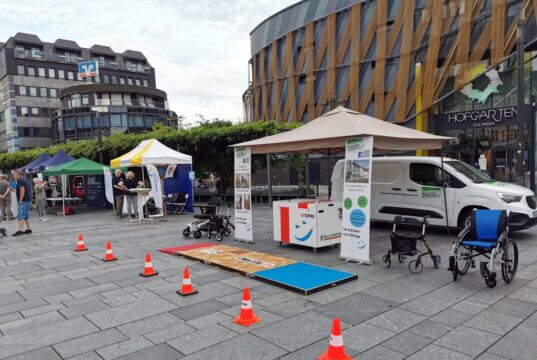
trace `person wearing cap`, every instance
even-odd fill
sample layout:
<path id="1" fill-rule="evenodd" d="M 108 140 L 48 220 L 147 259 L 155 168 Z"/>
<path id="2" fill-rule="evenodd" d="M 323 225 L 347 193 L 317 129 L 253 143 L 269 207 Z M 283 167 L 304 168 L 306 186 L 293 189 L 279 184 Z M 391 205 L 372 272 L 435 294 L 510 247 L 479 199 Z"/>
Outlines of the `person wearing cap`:
<path id="1" fill-rule="evenodd" d="M 30 209 L 32 201 L 32 189 L 30 183 L 23 177 L 22 173 L 18 170 L 13 170 L 13 176 L 16 182 L 16 191 L 18 206 L 17 221 L 18 219 L 19 230 L 12 235 L 17 236 L 25 234 L 31 234 L 32 232 L 29 217 L 30 213 Z M 26 224 L 26 230 L 24 230 L 24 224 Z"/>
<path id="2" fill-rule="evenodd" d="M 115 175 L 112 180 L 113 192 L 116 204 L 116 215 L 118 219 L 122 219 L 123 215 L 122 216 L 125 191 L 124 182 L 124 175 L 120 169 L 115 169 Z"/>

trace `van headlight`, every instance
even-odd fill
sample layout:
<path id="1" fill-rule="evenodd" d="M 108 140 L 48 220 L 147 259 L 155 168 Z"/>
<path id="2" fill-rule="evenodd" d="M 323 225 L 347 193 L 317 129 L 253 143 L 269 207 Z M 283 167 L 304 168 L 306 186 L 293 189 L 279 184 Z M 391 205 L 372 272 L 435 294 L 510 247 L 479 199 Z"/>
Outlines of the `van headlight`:
<path id="1" fill-rule="evenodd" d="M 509 203 L 518 202 L 522 199 L 522 195 L 516 194 L 507 193 L 497 192 L 498 196 L 506 203 Z"/>

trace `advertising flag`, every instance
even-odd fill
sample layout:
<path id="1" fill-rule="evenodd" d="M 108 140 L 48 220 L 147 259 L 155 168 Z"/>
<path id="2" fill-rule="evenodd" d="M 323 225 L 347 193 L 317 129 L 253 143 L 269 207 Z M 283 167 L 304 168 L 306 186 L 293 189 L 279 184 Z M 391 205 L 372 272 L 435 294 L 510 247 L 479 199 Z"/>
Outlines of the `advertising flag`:
<path id="1" fill-rule="evenodd" d="M 107 167 L 103 167 L 103 171 L 105 186 L 105 193 L 106 199 L 109 203 L 114 204 L 113 190 L 112 181 L 112 176 L 109 168 Z"/>
<path id="2" fill-rule="evenodd" d="M 234 165 L 234 186 L 235 190 L 234 194 L 235 214 L 235 234 L 236 240 L 240 241 L 253 242 L 252 216 L 251 181 L 251 149 L 248 147 L 242 147 L 240 148 L 235 148 Z"/>
<path id="3" fill-rule="evenodd" d="M 347 139 L 346 144 L 346 151 L 344 177 L 343 209 L 342 218 L 342 236 L 340 257 L 346 260 L 369 263 L 370 245 L 370 214 L 371 192 L 371 171 L 373 144 L 373 136 L 365 136 L 356 138 Z"/>
<path id="4" fill-rule="evenodd" d="M 155 206 L 161 210 L 163 210 L 162 195 L 163 193 L 159 175 L 158 170 L 155 165 L 150 164 L 146 165 L 146 166 L 151 185 L 151 190 L 148 196 L 153 197 L 155 202 Z"/>

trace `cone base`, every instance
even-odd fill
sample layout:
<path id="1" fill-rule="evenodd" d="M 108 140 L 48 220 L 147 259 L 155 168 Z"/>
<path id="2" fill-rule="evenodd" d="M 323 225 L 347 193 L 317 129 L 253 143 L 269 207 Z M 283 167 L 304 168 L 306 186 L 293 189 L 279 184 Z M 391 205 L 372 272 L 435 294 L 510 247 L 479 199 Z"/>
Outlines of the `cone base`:
<path id="1" fill-rule="evenodd" d="M 351 360 L 351 357 L 347 354 L 345 352 L 342 358 L 335 358 L 330 356 L 328 351 L 319 356 L 317 360 Z"/>
<path id="2" fill-rule="evenodd" d="M 151 274 L 144 274 L 143 272 L 139 274 L 140 276 L 145 277 L 150 277 L 155 276 L 159 274 L 157 271 L 155 271 Z"/>
<path id="3" fill-rule="evenodd" d="M 176 291 L 176 293 L 182 296 L 187 296 L 196 294 L 199 292 L 196 290 L 191 291 L 193 292 L 185 293 L 181 292 L 181 290 L 177 290 L 179 291 Z"/>
<path id="4" fill-rule="evenodd" d="M 244 320 L 239 317 L 235 318 L 233 321 L 233 322 L 243 326 L 250 326 L 262 320 L 258 317 L 254 315 L 252 319 Z"/>
<path id="5" fill-rule="evenodd" d="M 75 252 L 79 252 L 88 251 L 88 249 L 86 248 L 81 249 L 75 248 L 74 250 Z"/>
<path id="6" fill-rule="evenodd" d="M 115 256 L 114 258 L 110 259 L 103 258 L 102 261 L 105 262 L 115 261 L 118 260 Z"/>

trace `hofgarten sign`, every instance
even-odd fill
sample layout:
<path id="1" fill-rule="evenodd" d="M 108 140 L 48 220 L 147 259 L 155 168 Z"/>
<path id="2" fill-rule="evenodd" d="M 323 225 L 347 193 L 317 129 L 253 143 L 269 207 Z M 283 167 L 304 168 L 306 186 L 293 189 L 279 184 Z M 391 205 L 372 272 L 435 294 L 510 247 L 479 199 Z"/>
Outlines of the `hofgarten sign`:
<path id="1" fill-rule="evenodd" d="M 516 107 L 506 107 L 504 108 L 483 109 L 471 111 L 448 113 L 436 115 L 434 118 L 436 128 L 447 130 L 464 129 L 473 128 L 488 127 L 500 125 L 515 125 L 518 111 Z"/>

